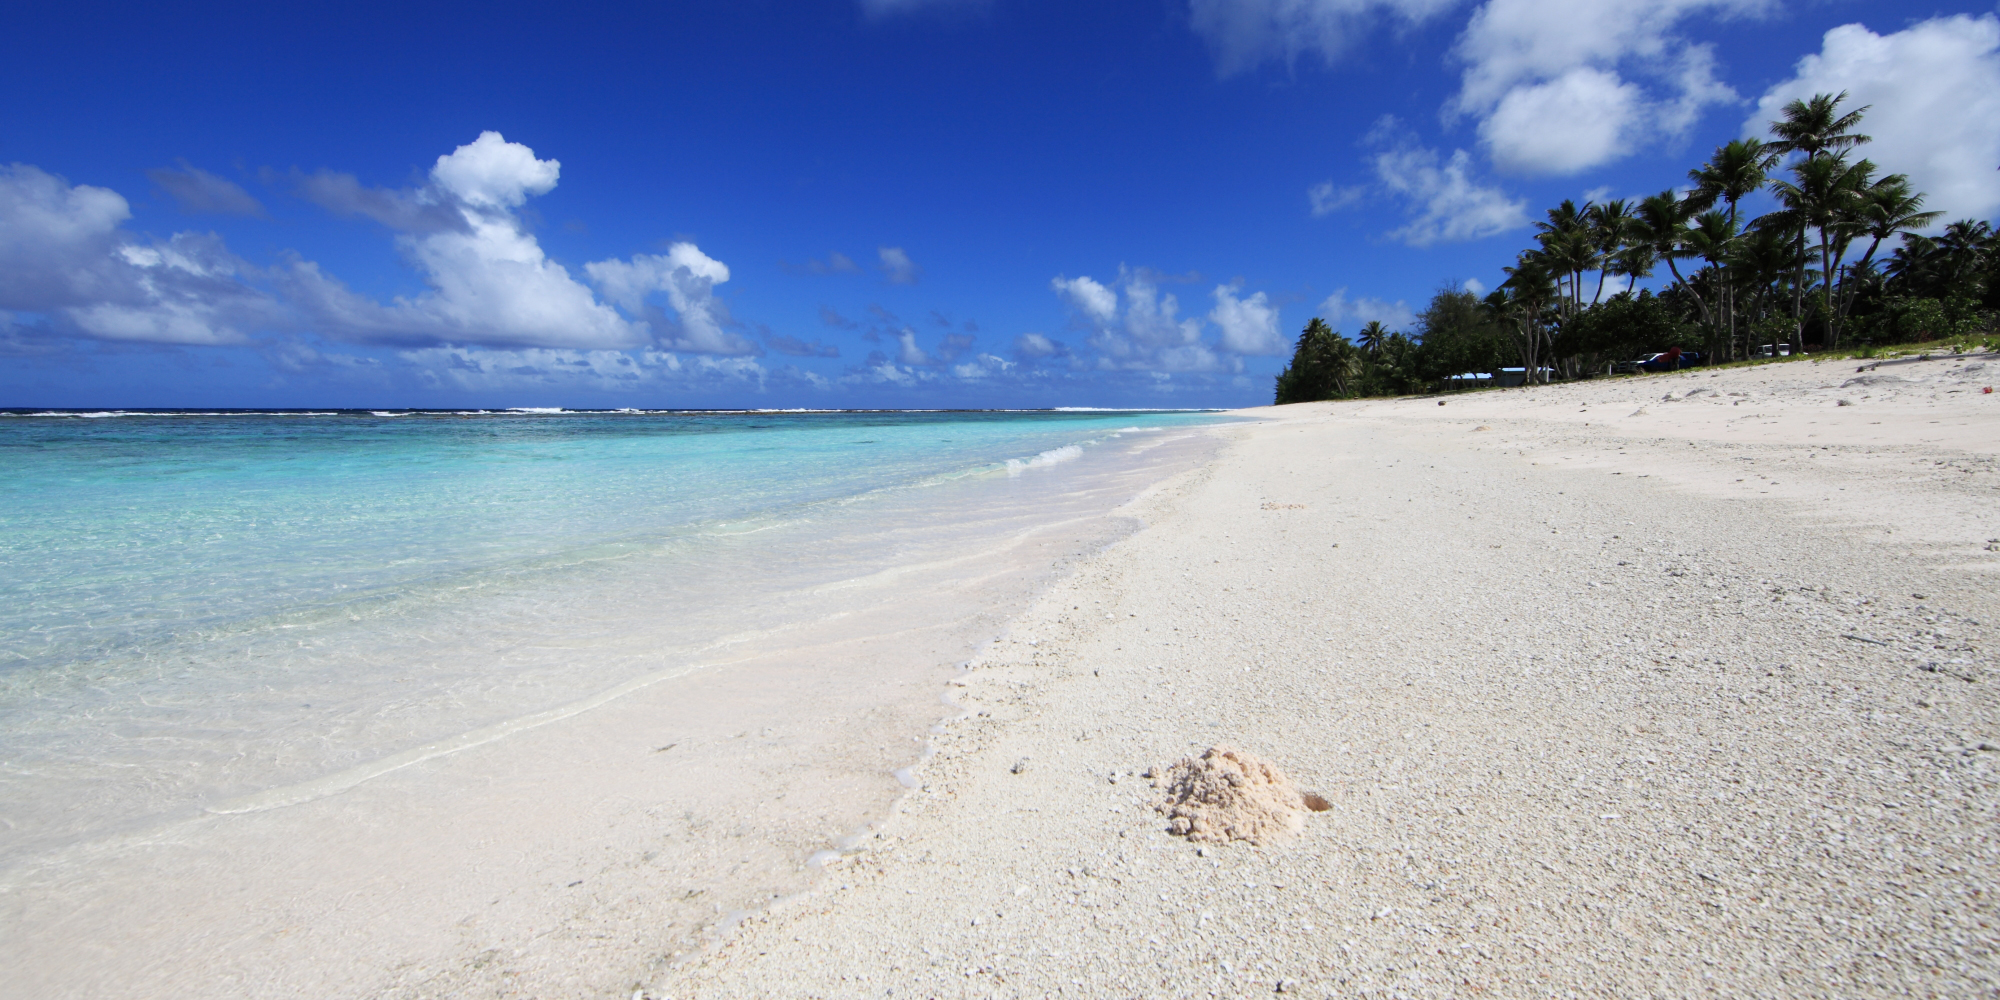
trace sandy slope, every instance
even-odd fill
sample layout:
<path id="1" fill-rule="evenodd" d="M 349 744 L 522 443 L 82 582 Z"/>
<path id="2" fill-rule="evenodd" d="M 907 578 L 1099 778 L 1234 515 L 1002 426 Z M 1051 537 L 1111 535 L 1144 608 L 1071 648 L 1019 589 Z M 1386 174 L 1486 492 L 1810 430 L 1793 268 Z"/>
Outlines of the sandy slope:
<path id="1" fill-rule="evenodd" d="M 962 682 L 970 717 L 949 727 L 917 790 L 867 849 L 832 867 L 818 889 L 748 922 L 705 955 L 637 988 L 647 996 L 1547 996 L 1992 996 L 2000 987 L 1997 892 L 2000 677 L 1987 637 L 2000 617 L 2000 394 L 2000 357 L 1884 366 L 1856 385 L 1854 366 L 1810 362 L 1403 401 L 1307 405 L 1268 410 L 1216 461 L 1133 504 L 1151 527 L 1099 556 L 1054 590 Z M 1221 741 L 1267 756 L 1334 803 L 1287 846 L 1195 848 L 1165 834 L 1139 771 Z"/>

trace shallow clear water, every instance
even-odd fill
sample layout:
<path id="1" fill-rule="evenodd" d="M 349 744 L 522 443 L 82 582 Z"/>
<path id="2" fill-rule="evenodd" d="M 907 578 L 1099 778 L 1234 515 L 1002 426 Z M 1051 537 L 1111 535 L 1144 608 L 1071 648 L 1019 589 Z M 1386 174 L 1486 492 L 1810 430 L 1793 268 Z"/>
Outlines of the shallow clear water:
<path id="1" fill-rule="evenodd" d="M 731 643 L 846 613 L 829 588 L 952 552 L 952 538 L 1015 531 L 1041 514 L 1057 517 L 1085 471 L 1136 454 L 1170 429 L 1217 422 L 1213 413 L 645 413 L 0 417 L 0 856 L 50 848 L 304 781 L 590 695 L 647 673 L 698 662 Z"/>

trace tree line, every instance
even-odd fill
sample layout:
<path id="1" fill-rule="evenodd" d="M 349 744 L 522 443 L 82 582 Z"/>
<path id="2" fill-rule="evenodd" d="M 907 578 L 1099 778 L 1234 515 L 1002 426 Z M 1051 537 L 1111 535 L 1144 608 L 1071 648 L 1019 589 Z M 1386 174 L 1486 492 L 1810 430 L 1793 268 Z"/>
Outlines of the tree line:
<path id="1" fill-rule="evenodd" d="M 1588 377 L 1637 354 L 1677 347 L 1723 362 L 1786 349 L 1792 352 L 1992 334 L 2000 325 L 2000 241 L 1987 221 L 1953 221 L 1936 237 L 1921 235 L 1939 219 L 1903 174 L 1889 173 L 1854 153 L 1872 140 L 1858 131 L 1867 107 L 1842 112 L 1843 92 L 1792 101 L 1770 125 L 1772 138 L 1730 141 L 1688 174 L 1689 186 L 1638 199 L 1583 204 L 1566 199 L 1537 224 L 1536 245 L 1519 253 L 1501 286 L 1481 298 L 1450 283 L 1435 294 L 1410 331 L 1391 331 L 1372 321 L 1351 341 L 1317 317 L 1302 330 L 1290 365 L 1277 378 L 1277 402 L 1413 393 L 1439 388 L 1453 375 L 1519 366 L 1535 379 Z M 1745 199 L 1768 190 L 1776 209 L 1746 220 L 1741 213 Z M 1656 276 L 1667 279 L 1658 294 L 1637 284 Z"/>

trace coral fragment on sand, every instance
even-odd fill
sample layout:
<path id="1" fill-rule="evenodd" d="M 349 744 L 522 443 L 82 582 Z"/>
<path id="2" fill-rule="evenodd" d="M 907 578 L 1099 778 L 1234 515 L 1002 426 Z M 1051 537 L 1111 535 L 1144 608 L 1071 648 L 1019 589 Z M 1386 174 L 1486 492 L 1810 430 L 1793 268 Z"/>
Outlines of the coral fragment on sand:
<path id="1" fill-rule="evenodd" d="M 1219 843 L 1242 840 L 1261 846 L 1293 837 L 1302 829 L 1302 817 L 1308 806 L 1303 796 L 1273 764 L 1228 746 L 1215 746 L 1196 758 L 1188 757 L 1169 768 L 1153 770 L 1154 785 L 1165 792 L 1153 806 L 1168 817 L 1172 832 L 1193 841 Z"/>

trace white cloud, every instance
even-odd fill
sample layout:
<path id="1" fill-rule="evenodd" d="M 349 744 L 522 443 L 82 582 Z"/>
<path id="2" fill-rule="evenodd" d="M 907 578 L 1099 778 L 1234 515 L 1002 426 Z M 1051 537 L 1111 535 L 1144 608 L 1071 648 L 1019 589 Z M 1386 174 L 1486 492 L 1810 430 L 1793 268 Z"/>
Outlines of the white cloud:
<path id="1" fill-rule="evenodd" d="M 1312 186 L 1307 193 L 1312 217 L 1321 217 L 1358 202 L 1367 190 L 1365 186 L 1336 187 L 1330 180 Z"/>
<path id="2" fill-rule="evenodd" d="M 898 363 L 908 366 L 926 366 L 932 364 L 932 357 L 917 344 L 915 330 L 905 326 L 896 336 L 898 346 L 897 355 Z"/>
<path id="3" fill-rule="evenodd" d="M 1480 133 L 1502 169 L 1543 174 L 1571 174 L 1626 155 L 1645 139 L 1682 136 L 1704 107 L 1737 99 L 1734 92 L 1714 78 L 1712 51 L 1673 34 L 1682 21 L 1697 14 L 1725 18 L 1757 15 L 1775 8 L 1775 0 L 1490 0 L 1473 13 L 1453 52 L 1465 65 L 1460 90 L 1447 109 L 1449 115 L 1471 114 L 1481 118 Z M 1650 89 L 1625 78 L 1628 73 L 1651 83 Z"/>
<path id="4" fill-rule="evenodd" d="M 1462 284 L 1462 290 L 1476 296 L 1483 296 L 1487 290 L 1485 284 L 1476 278 L 1468 278 Z M 1414 314 L 1409 318 L 1414 321 Z"/>
<path id="5" fill-rule="evenodd" d="M 1412 212 L 1411 222 L 1388 234 L 1391 238 L 1419 247 L 1484 238 L 1527 225 L 1528 220 L 1523 199 L 1510 199 L 1497 187 L 1481 185 L 1473 178 L 1470 155 L 1459 149 L 1441 163 L 1437 151 L 1408 144 L 1376 154 L 1374 161 L 1377 176 L 1382 185 L 1405 200 Z"/>
<path id="6" fill-rule="evenodd" d="M 648 317 L 663 347 L 697 353 L 738 355 L 755 353 L 755 346 L 746 338 L 723 329 L 730 320 L 726 305 L 713 294 L 714 286 L 730 280 L 729 269 L 688 242 L 677 242 L 663 255 L 635 255 L 628 261 L 616 259 L 586 264 L 584 269 L 606 297 L 634 316 L 647 316 L 646 296 L 655 291 L 664 292 L 680 321 L 675 325 L 659 314 Z"/>
<path id="7" fill-rule="evenodd" d="M 1301 54 L 1317 53 L 1329 66 L 1382 20 L 1404 28 L 1458 5 L 1459 0 L 1189 0 L 1191 26 L 1208 42 L 1220 75 L 1227 76 L 1273 59 L 1290 65 Z"/>
<path id="8" fill-rule="evenodd" d="M 1221 345 L 1224 350 L 1243 355 L 1279 355 L 1289 352 L 1289 346 L 1279 331 L 1278 310 L 1269 303 L 1266 293 L 1258 292 L 1246 298 L 1236 297 L 1237 287 L 1219 284 L 1212 293 L 1216 304 L 1207 317 L 1221 330 Z"/>
<path id="9" fill-rule="evenodd" d="M 425 294 L 383 305 L 356 295 L 311 268 L 297 267 L 288 282 L 295 300 L 308 307 L 308 320 L 321 333 L 339 339 L 598 349 L 636 347 L 649 342 L 649 329 L 622 316 L 545 254 L 514 211 L 530 196 L 553 190 L 560 172 L 557 161 L 536 159 L 532 150 L 490 131 L 436 160 L 428 189 L 384 201 L 413 211 L 369 213 L 391 226 L 404 221 L 425 228 L 401 234 L 397 240 L 431 287 Z M 432 229 L 431 206 L 447 207 L 456 217 L 456 227 Z"/>
<path id="10" fill-rule="evenodd" d="M 1087 277 L 1052 279 L 1051 286 L 1072 309 L 1075 324 L 1091 332 L 1087 341 L 1097 352 L 1097 367 L 1108 370 L 1174 371 L 1219 371 L 1241 361 L 1227 362 L 1202 340 L 1202 319 L 1179 317 L 1179 303 L 1175 295 L 1159 291 L 1159 276 L 1147 269 L 1133 270 L 1121 267 L 1118 278 L 1108 285 Z M 1124 302 L 1122 314 L 1118 304 L 1121 294 Z"/>
<path id="11" fill-rule="evenodd" d="M 1392 303 L 1379 299 L 1366 297 L 1350 301 L 1346 297 L 1347 288 L 1337 290 L 1320 304 L 1318 314 L 1337 330 L 1346 329 L 1350 320 L 1356 328 L 1370 321 L 1378 321 L 1391 330 L 1409 330 L 1415 325 L 1416 315 L 1403 299 Z"/>
<path id="12" fill-rule="evenodd" d="M 549 259 L 516 211 L 530 197 L 551 191 L 559 180 L 560 163 L 537 158 L 530 148 L 490 131 L 436 160 L 428 187 L 406 192 L 369 190 L 345 175 L 324 172 L 300 178 L 301 193 L 330 208 L 366 215 L 402 232 L 396 238 L 431 290 L 384 305 L 357 295 L 309 263 L 295 264 L 281 281 L 311 328 L 334 339 L 399 343 L 469 344 L 594 350 L 656 346 L 685 352 L 738 355 L 757 353 L 755 343 L 726 329 L 730 314 L 712 289 L 729 278 L 728 268 L 685 241 L 671 245 L 667 253 L 587 263 L 582 270 L 604 291 L 605 302 L 561 264 Z M 646 302 L 655 292 L 664 294 L 676 317 Z"/>
<path id="13" fill-rule="evenodd" d="M 1067 353 L 1066 346 L 1040 333 L 1030 332 L 1019 335 L 1015 340 L 1014 349 L 1017 356 L 1026 359 L 1036 359 L 1055 356 Z"/>
<path id="14" fill-rule="evenodd" d="M 26 164 L 0 168 L 0 308 L 55 316 L 59 332 L 103 339 L 183 344 L 241 343 L 252 332 L 315 332 L 332 339 L 418 346 L 442 344 L 594 350 L 651 346 L 696 353 L 752 355 L 758 346 L 727 329 L 733 322 L 712 288 L 728 278 L 728 269 L 689 243 L 674 244 L 667 253 L 585 265 L 611 301 L 605 301 L 545 254 L 516 211 L 530 197 L 554 188 L 560 165 L 491 131 L 437 159 L 428 185 L 412 191 L 370 191 L 345 174 L 294 175 L 301 194 L 335 210 L 369 216 L 397 230 L 396 242 L 430 287 L 423 293 L 382 303 L 356 293 L 312 262 L 294 257 L 267 271 L 238 260 L 214 235 L 184 233 L 147 243 L 124 229 L 130 205 L 114 191 L 65 181 Z M 663 293 L 676 318 L 643 300 L 655 291 Z M 162 182 L 201 181 L 184 170 Z M 209 184 L 205 197 L 222 198 Z"/>
<path id="15" fill-rule="evenodd" d="M 1116 292 L 1087 276 L 1069 279 L 1058 276 L 1050 283 L 1058 295 L 1094 324 L 1107 325 L 1115 320 L 1117 312 Z"/>
<path id="16" fill-rule="evenodd" d="M 1620 80 L 1616 73 L 1590 68 L 1576 68 L 1551 81 L 1511 88 L 1478 128 L 1498 167 L 1515 172 L 1568 174 L 1623 156 L 1628 150 L 1628 129 L 1643 98 L 1638 86 Z"/>
<path id="17" fill-rule="evenodd" d="M 918 283 L 923 268 L 913 262 L 902 247 L 878 247 L 879 267 L 890 284 L 911 285 Z"/>
<path id="18" fill-rule="evenodd" d="M 556 186 L 560 171 L 560 161 L 538 159 L 527 145 L 508 142 L 496 131 L 485 131 L 471 143 L 459 147 L 449 154 L 439 156 L 431 172 L 434 181 L 464 204 L 475 209 L 510 209 L 521 206 L 528 196 L 546 194 Z"/>
<path id="19" fill-rule="evenodd" d="M 56 318 L 58 331 L 102 339 L 195 345 L 243 342 L 246 328 L 278 321 L 282 311 L 269 295 L 243 280 L 254 273 L 213 235 L 189 233 L 144 243 L 122 227 L 131 215 L 128 202 L 113 190 L 87 185 L 74 185 L 28 164 L 0 166 L 0 309 L 44 313 Z"/>
<path id="20" fill-rule="evenodd" d="M 980 353 L 969 362 L 953 366 L 951 370 L 960 379 L 979 380 L 1006 374 L 1011 369 L 1016 367 L 1016 363 L 991 354 Z"/>
<path id="21" fill-rule="evenodd" d="M 1889 173 L 1907 173 L 1914 188 L 1927 193 L 1925 208 L 1947 213 L 1937 226 L 1962 218 L 1989 219 L 2000 205 L 2000 93 L 2000 20 L 1990 13 L 1976 18 L 1963 15 L 1927 20 L 1890 35 L 1877 35 L 1858 23 L 1826 31 L 1820 52 L 1800 59 L 1794 77 L 1772 87 L 1759 99 L 1756 113 L 1745 123 L 1746 134 L 1762 135 L 1785 103 L 1822 93 L 1850 93 L 1841 110 L 1869 107 L 1859 131 L 1875 140 L 1855 150 Z"/>

